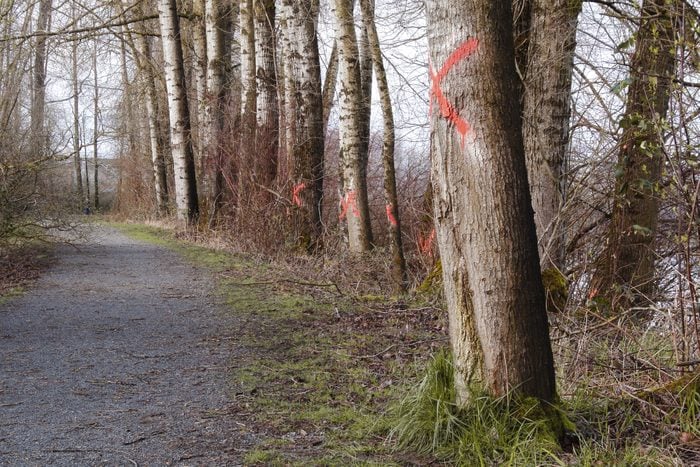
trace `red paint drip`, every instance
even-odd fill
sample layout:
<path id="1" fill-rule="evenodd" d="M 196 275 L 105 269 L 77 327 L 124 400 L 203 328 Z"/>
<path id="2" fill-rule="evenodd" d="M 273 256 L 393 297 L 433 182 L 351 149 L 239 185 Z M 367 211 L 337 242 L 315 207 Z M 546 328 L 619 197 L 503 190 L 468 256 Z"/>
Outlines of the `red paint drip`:
<path id="1" fill-rule="evenodd" d="M 347 215 L 349 209 L 355 217 L 360 218 L 360 213 L 356 201 L 356 191 L 349 191 L 341 201 L 341 211 L 339 215 L 339 219 L 343 220 Z"/>
<path id="2" fill-rule="evenodd" d="M 471 125 L 464 119 L 460 115 L 444 94 L 440 84 L 441 81 L 456 64 L 472 55 L 478 48 L 478 39 L 474 38 L 470 38 L 459 46 L 447 59 L 441 68 L 437 71 L 430 64 L 430 75 L 432 83 L 431 89 L 430 110 L 432 114 L 433 96 L 437 101 L 442 117 L 453 123 L 457 131 L 461 137 L 461 145 L 464 149 L 466 135 L 471 130 Z"/>
<path id="3" fill-rule="evenodd" d="M 304 190 L 306 188 L 306 184 L 303 182 L 293 187 L 293 193 L 292 191 L 293 199 L 293 203 L 298 206 L 302 208 L 302 201 L 299 196 L 300 192 Z"/>
<path id="4" fill-rule="evenodd" d="M 386 207 L 386 211 L 388 220 L 391 225 L 395 227 L 397 226 L 397 221 L 393 214 L 393 205 L 391 204 L 387 204 Z"/>

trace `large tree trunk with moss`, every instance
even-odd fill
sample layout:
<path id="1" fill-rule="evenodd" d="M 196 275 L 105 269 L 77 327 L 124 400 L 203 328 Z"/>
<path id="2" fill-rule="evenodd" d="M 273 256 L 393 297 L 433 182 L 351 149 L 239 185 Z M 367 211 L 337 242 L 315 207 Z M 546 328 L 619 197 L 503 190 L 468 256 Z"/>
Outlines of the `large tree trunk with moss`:
<path id="1" fill-rule="evenodd" d="M 449 0 L 427 1 L 430 59 L 432 114 L 432 176 L 434 191 L 434 214 L 449 316 L 450 334 L 455 366 L 455 382 L 459 404 L 467 404 L 472 387 L 480 387 L 496 397 L 512 392 L 546 401 L 555 400 L 554 368 L 545 307 L 545 296 L 541 280 L 535 227 L 528 187 L 521 127 L 519 86 L 515 66 L 511 5 L 509 1 Z"/>
<path id="2" fill-rule="evenodd" d="M 571 86 L 576 29 L 581 5 L 580 0 L 531 0 L 529 28 L 525 35 L 526 64 L 519 64 L 520 71 L 524 76 L 523 116 L 522 123 L 528 176 L 537 232 L 541 265 L 544 270 L 561 271 L 564 266 L 564 238 L 560 215 L 564 200 L 563 167 L 568 144 Z"/>
<path id="3" fill-rule="evenodd" d="M 339 130 L 343 185 L 340 216 L 347 221 L 349 247 L 352 252 L 362 252 L 370 250 L 372 246 L 372 237 L 369 220 L 369 212 L 367 196 L 367 186 L 364 151 L 367 143 L 363 141 L 365 130 L 363 117 L 365 104 L 363 94 L 361 64 L 353 18 L 353 0 L 334 0 L 334 11 L 337 23 L 339 51 Z"/>
<path id="4" fill-rule="evenodd" d="M 164 64 L 170 122 L 170 132 L 171 146 L 174 168 L 174 178 L 177 219 L 185 221 L 190 225 L 196 222 L 199 212 L 198 198 L 196 182 L 194 155 L 191 138 L 191 126 L 187 95 L 185 85 L 185 78 L 182 47 L 176 0 L 158 0 L 158 9 L 162 40 Z"/>
<path id="5" fill-rule="evenodd" d="M 664 162 L 663 135 L 664 122 L 668 108 L 670 88 L 675 71 L 674 13 L 679 1 L 657 0 L 645 0 L 642 5 L 635 50 L 632 60 L 626 110 L 621 122 L 623 130 L 617 164 L 613 209 L 606 247 L 598 263 L 598 268 L 592 282 L 591 295 L 599 297 L 613 311 L 648 305 L 654 298 L 656 288 L 654 239 L 657 233 L 661 175 Z"/>
<path id="6" fill-rule="evenodd" d="M 289 167 L 291 210 L 291 214 L 294 242 L 300 247 L 309 251 L 318 246 L 321 232 L 321 202 L 323 191 L 323 156 L 324 146 L 323 123 L 323 112 L 317 32 L 319 5 L 317 0 L 282 0 L 280 7 L 280 17 L 284 41 L 284 75 L 286 139 L 285 145 Z"/>
<path id="7" fill-rule="evenodd" d="M 392 256 L 392 275 L 396 288 L 400 292 L 406 292 L 406 265 L 403 248 L 396 182 L 396 174 L 394 157 L 395 143 L 395 132 L 392 105 L 390 92 L 374 18 L 374 0 L 360 0 L 363 23 L 367 34 L 368 46 L 370 50 L 376 77 L 384 123 L 382 157 L 384 173 L 384 189 L 387 219 L 389 223 L 390 241 Z"/>

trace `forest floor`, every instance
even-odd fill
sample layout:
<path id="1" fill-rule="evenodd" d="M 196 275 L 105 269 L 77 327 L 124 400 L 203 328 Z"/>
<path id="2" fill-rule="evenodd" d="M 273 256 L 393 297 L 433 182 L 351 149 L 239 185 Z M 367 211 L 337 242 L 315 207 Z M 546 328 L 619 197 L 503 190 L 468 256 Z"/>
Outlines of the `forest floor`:
<path id="1" fill-rule="evenodd" d="M 48 261 L 15 261 L 20 279 L 0 278 L 5 287 L 0 303 L 0 465 L 233 465 L 373 463 L 384 464 L 426 464 L 431 460 L 396 452 L 387 441 L 386 412 L 423 369 L 426 358 L 445 343 L 445 324 L 439 310 L 429 305 L 411 308 L 404 303 L 375 296 L 350 297 L 335 284 L 323 281 L 311 282 L 291 269 L 281 270 L 249 258 L 176 241 L 170 233 L 146 227 L 95 225 L 85 241 L 57 247 Z M 6 292 L 24 287 L 28 290 L 14 297 Z"/>

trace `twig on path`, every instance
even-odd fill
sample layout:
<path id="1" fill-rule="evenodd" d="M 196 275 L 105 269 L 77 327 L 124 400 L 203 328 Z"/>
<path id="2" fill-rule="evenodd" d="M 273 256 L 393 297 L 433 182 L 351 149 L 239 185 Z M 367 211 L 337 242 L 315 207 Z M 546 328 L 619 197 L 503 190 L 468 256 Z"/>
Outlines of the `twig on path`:
<path id="1" fill-rule="evenodd" d="M 71 448 L 61 449 L 55 448 L 57 449 L 50 449 L 45 451 L 45 452 L 56 453 L 75 453 L 96 452 L 102 452 L 101 450 L 95 449 L 89 449 Z"/>
<path id="2" fill-rule="evenodd" d="M 12 403 L 0 404 L 0 408 L 13 407 L 18 406 L 22 404 L 21 402 L 17 403 Z"/>
<path id="3" fill-rule="evenodd" d="M 133 440 L 122 443 L 125 447 L 126 446 L 132 445 L 138 443 L 147 439 L 146 437 L 140 437 Z"/>

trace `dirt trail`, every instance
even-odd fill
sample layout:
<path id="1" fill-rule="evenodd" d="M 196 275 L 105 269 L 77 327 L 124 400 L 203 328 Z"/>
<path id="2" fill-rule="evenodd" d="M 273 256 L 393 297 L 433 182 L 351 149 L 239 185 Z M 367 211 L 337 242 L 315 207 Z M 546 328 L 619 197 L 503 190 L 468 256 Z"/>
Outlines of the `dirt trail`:
<path id="1" fill-rule="evenodd" d="M 235 465 L 241 463 L 244 447 L 254 443 L 248 435 L 241 433 L 229 409 L 227 368 L 236 355 L 235 340 L 219 334 L 237 326 L 216 307 L 209 274 L 182 261 L 176 254 L 160 247 L 135 241 L 108 227 L 98 227 L 80 248 L 60 247 L 56 263 L 25 296 L 0 305 L 0 465 Z"/>

